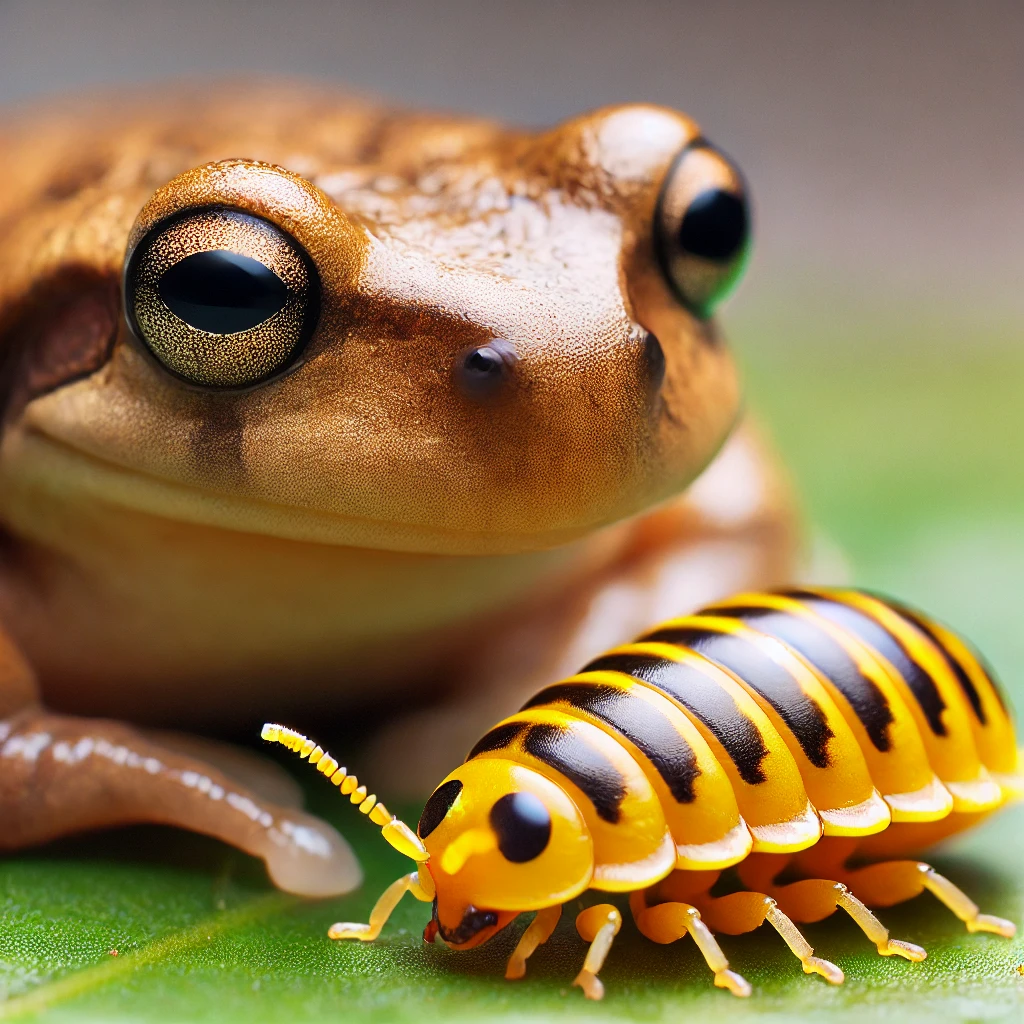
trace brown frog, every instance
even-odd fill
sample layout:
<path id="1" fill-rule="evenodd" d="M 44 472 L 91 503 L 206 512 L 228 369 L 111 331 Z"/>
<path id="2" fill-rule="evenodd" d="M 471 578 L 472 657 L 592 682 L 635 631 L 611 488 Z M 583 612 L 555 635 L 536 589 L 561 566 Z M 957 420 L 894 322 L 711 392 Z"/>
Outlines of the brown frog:
<path id="1" fill-rule="evenodd" d="M 307 894 L 339 893 L 357 884 L 360 871 L 341 836 L 298 809 L 278 780 L 232 749 L 153 728 L 240 732 L 282 715 L 299 725 L 344 717 L 376 730 L 364 765 L 389 792 L 420 793 L 460 760 L 478 732 L 538 688 L 648 624 L 735 589 L 776 583 L 790 572 L 793 542 L 786 488 L 750 427 L 738 422 L 736 370 L 712 314 L 746 260 L 750 219 L 742 176 L 687 116 L 649 105 L 610 107 L 537 133 L 485 121 L 398 111 L 309 88 L 274 83 L 70 103 L 24 112 L 0 127 L 0 340 L 4 426 L 0 448 L 0 847 L 18 848 L 81 829 L 157 821 L 211 834 L 264 859 L 276 885 Z"/>

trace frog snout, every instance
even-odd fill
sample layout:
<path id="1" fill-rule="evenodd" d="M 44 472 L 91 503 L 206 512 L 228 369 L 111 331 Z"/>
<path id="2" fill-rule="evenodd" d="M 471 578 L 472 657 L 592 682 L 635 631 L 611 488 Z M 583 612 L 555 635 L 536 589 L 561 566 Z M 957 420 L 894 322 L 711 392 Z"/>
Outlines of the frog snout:
<path id="1" fill-rule="evenodd" d="M 484 344 L 467 347 L 456 355 L 453 374 L 457 387 L 469 399 L 486 400 L 496 396 L 512 386 L 521 357 L 514 343 L 506 339 L 495 337 Z M 665 380 L 666 366 L 664 351 L 657 336 L 650 332 L 644 332 L 639 351 L 639 376 L 643 386 L 650 395 L 657 394 Z"/>

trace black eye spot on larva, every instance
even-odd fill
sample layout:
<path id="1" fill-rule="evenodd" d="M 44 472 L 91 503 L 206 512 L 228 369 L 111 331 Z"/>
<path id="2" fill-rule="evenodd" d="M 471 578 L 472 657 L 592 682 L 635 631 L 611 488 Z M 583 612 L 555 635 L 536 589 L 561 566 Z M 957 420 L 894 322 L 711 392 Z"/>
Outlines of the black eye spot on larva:
<path id="1" fill-rule="evenodd" d="M 450 810 L 463 788 L 463 783 L 456 778 L 440 785 L 428 799 L 421 814 L 417 827 L 417 832 L 420 837 L 425 839 L 437 828 Z"/>
<path id="2" fill-rule="evenodd" d="M 665 377 L 666 367 L 664 352 L 658 338 L 654 334 L 648 333 L 644 336 L 643 347 L 643 365 L 649 389 L 652 393 L 656 393 L 661 387 Z"/>
<path id="3" fill-rule="evenodd" d="M 510 378 L 519 357 L 512 343 L 504 339 L 495 338 L 485 346 L 470 349 L 462 353 L 456 361 L 455 376 L 460 388 L 469 398 L 486 399 L 497 393 Z"/>
<path id="4" fill-rule="evenodd" d="M 499 850 L 506 859 L 514 863 L 524 863 L 536 858 L 548 845 L 552 829 L 550 814 L 541 800 L 531 793 L 517 792 L 502 796 L 492 807 L 489 819 L 497 837 Z"/>

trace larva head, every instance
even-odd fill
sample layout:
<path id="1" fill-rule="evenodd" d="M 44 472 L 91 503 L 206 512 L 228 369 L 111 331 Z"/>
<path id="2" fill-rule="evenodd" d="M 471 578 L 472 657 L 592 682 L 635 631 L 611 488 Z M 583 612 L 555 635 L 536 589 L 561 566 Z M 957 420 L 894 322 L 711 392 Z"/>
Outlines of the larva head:
<path id="1" fill-rule="evenodd" d="M 430 856 L 426 864 L 436 887 L 435 922 L 442 939 L 452 948 L 467 949 L 487 941 L 519 913 L 563 903 L 588 888 L 593 872 L 593 842 L 575 802 L 559 787 L 541 774 L 510 761 L 489 758 L 467 762 L 451 773 L 426 802 L 417 830 Z"/>

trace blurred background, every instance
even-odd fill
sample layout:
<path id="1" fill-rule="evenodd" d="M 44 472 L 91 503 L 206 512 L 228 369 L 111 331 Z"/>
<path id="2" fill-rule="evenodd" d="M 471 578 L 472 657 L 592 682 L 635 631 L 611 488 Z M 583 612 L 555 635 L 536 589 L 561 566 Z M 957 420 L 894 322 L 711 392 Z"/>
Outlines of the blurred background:
<path id="1" fill-rule="evenodd" d="M 1024 5 L 1013 0 L 865 2 L 647 0 L 643 2 L 506 0 L 502 3 L 316 0 L 66 0 L 0 0 L 0 104 L 20 104 L 48 94 L 171 79 L 262 74 L 326 79 L 403 103 L 470 111 L 528 124 L 545 124 L 609 102 L 653 101 L 684 109 L 746 170 L 756 199 L 757 243 L 748 277 L 725 313 L 726 325 L 746 365 L 750 402 L 769 423 L 793 470 L 819 535 L 843 552 L 858 579 L 917 599 L 969 630 L 1009 677 L 1024 660 L 1024 632 L 1016 626 L 1024 565 L 1024 187 Z"/>

